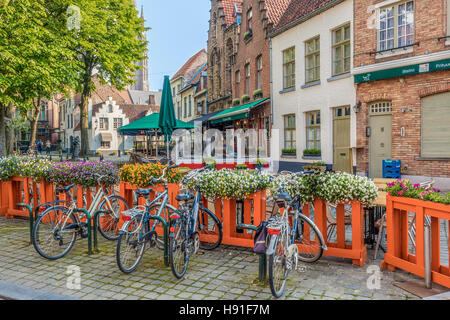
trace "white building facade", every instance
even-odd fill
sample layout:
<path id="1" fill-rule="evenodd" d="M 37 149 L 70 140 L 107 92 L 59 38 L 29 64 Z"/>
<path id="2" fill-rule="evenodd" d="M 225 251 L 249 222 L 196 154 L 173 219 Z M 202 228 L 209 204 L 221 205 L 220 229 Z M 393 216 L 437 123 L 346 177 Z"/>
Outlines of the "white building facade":
<path id="1" fill-rule="evenodd" d="M 353 61 L 353 0 L 330 2 L 334 5 L 311 9 L 302 16 L 287 22 L 282 28 L 275 28 L 271 35 L 272 92 L 273 106 L 273 129 L 279 129 L 280 140 L 278 152 L 279 170 L 301 171 L 304 165 L 316 162 L 324 162 L 328 168 L 353 173 L 356 165 L 356 115 L 354 109 L 356 101 L 356 91 L 351 73 Z"/>

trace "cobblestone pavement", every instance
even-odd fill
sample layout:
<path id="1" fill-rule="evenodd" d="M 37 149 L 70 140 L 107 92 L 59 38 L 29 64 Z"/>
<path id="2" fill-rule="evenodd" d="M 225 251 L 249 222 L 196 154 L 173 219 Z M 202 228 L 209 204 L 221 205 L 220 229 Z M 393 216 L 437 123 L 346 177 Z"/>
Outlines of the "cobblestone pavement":
<path id="1" fill-rule="evenodd" d="M 242 300 L 263 299 L 273 299 L 268 283 L 262 284 L 258 282 L 258 257 L 249 249 L 222 246 L 213 251 L 192 257 L 185 277 L 181 280 L 177 280 L 163 262 L 163 252 L 155 248 L 149 249 L 135 272 L 129 275 L 121 273 L 116 264 L 115 255 L 116 242 L 105 241 L 99 234 L 99 253 L 89 256 L 87 252 L 87 239 L 78 240 L 70 253 L 64 258 L 54 261 L 47 260 L 39 256 L 29 242 L 28 221 L 18 219 L 7 219 L 0 217 L 0 280 L 21 286 L 80 299 L 177 299 L 238 299 Z M 349 260 L 324 257 L 317 263 L 305 266 L 305 272 L 290 272 L 285 293 L 281 299 L 322 299 L 326 300 L 341 299 L 416 299 L 418 298 L 393 285 L 394 281 L 414 280 L 415 276 L 402 271 L 391 272 L 386 270 L 381 273 L 380 289 L 368 290 L 367 283 L 369 266 L 379 266 L 382 260 L 370 261 L 362 268 L 353 266 Z M 68 276 L 67 271 L 69 266 L 78 266 L 81 271 L 81 288 L 77 290 L 67 289 Z"/>

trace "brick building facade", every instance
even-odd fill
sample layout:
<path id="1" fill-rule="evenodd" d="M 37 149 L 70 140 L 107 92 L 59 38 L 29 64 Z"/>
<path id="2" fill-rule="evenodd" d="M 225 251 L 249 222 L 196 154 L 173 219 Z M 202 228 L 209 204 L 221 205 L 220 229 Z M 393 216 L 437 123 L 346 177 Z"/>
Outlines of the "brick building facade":
<path id="1" fill-rule="evenodd" d="M 425 177 L 432 176 L 447 185 L 450 174 L 450 0 L 434 1 L 430 0 L 400 1 L 361 0 L 354 3 L 354 67 L 353 72 L 357 89 L 357 172 L 375 177 L 380 175 L 381 158 L 389 158 L 402 161 L 402 175 L 413 180 L 421 180 Z"/>
<path id="2" fill-rule="evenodd" d="M 208 112 L 215 112 L 226 109 L 232 106 L 232 78 L 233 66 L 235 62 L 235 57 L 237 49 L 237 43 L 239 32 L 240 17 L 241 4 L 242 0 L 211 0 L 210 25 L 207 44 L 208 60 L 208 78 L 207 82 L 208 94 Z"/>

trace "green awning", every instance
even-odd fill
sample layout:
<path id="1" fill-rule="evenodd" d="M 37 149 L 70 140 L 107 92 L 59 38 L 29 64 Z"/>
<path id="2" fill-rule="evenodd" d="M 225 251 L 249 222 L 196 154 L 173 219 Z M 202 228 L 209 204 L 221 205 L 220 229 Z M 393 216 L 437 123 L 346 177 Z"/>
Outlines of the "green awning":
<path id="1" fill-rule="evenodd" d="M 217 114 L 209 119 L 211 124 L 215 124 L 222 123 L 228 121 L 240 120 L 241 119 L 248 118 L 250 109 L 270 99 L 268 98 L 265 98 L 258 100 L 239 106 L 222 111 Z"/>
<path id="2" fill-rule="evenodd" d="M 401 67 L 393 68 L 364 73 L 354 75 L 354 83 L 361 83 L 373 81 L 378 80 L 387 79 L 409 75 L 413 75 L 437 71 L 450 69 L 450 59 L 441 60 L 419 64 L 410 65 Z"/>
<path id="3" fill-rule="evenodd" d="M 123 126 L 118 129 L 122 135 L 129 135 L 133 136 L 140 135 L 150 135 L 160 131 L 159 126 L 159 113 L 152 113 L 150 115 L 137 120 L 127 125 Z M 176 120 L 177 125 L 176 125 L 175 129 L 191 129 L 195 127 L 194 125 L 180 120 Z"/>

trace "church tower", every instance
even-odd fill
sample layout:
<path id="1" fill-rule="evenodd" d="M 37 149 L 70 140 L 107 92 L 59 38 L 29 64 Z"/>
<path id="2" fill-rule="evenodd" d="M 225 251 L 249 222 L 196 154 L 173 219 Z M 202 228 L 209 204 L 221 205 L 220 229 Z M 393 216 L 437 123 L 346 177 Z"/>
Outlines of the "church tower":
<path id="1" fill-rule="evenodd" d="M 147 49 L 145 54 L 146 58 L 142 61 L 136 63 L 137 65 L 141 67 L 141 68 L 137 70 L 134 76 L 134 79 L 136 82 L 128 87 L 129 90 L 148 91 L 149 91 L 148 76 L 149 76 L 148 65 L 148 51 Z M 144 20 L 144 10 L 142 5 L 140 15 Z M 146 34 L 144 34 L 144 40 L 147 40 Z M 134 1 L 133 1 L 135 5 L 136 7 L 136 2 Z"/>

